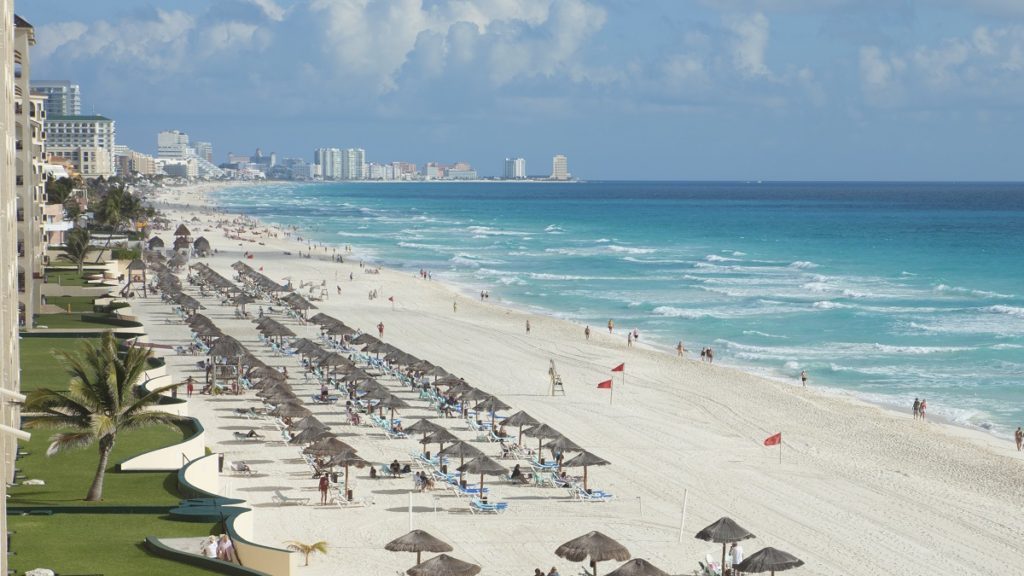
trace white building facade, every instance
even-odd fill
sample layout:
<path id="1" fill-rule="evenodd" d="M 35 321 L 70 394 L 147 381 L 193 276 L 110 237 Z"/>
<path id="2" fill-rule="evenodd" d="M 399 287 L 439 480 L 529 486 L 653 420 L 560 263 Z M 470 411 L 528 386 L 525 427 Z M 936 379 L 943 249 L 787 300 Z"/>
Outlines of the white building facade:
<path id="1" fill-rule="evenodd" d="M 62 157 L 72 161 L 85 178 L 90 178 L 102 176 L 106 178 L 115 174 L 115 162 L 116 128 L 114 120 L 98 115 L 88 116 L 50 116 L 45 120 L 49 154 Z"/>
<path id="2" fill-rule="evenodd" d="M 81 98 L 79 85 L 66 80 L 58 81 L 39 80 L 31 82 L 31 89 L 33 93 L 41 94 L 46 96 L 45 108 L 48 116 L 60 116 L 81 115 Z"/>
<path id="3" fill-rule="evenodd" d="M 503 178 L 509 180 L 522 179 L 526 179 L 527 175 L 526 170 L 526 162 L 524 158 L 518 157 L 516 158 L 506 158 L 505 160 Z"/>
<path id="4" fill-rule="evenodd" d="M 567 180 L 571 177 L 568 168 L 568 161 L 566 156 L 561 154 L 553 156 L 552 165 L 551 180 Z"/>

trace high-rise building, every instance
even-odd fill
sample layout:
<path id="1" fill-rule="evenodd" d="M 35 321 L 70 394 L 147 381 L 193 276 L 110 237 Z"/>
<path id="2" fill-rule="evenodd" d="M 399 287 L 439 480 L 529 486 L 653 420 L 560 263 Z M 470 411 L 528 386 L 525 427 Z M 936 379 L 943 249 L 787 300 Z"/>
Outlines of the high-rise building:
<path id="1" fill-rule="evenodd" d="M 213 146 L 211 142 L 205 142 L 197 141 L 194 146 L 197 156 L 209 162 L 213 163 Z"/>
<path id="2" fill-rule="evenodd" d="M 527 177 L 526 168 L 526 163 L 524 158 L 519 157 L 517 158 L 506 158 L 505 161 L 503 178 L 508 180 L 517 179 L 524 179 Z"/>
<path id="3" fill-rule="evenodd" d="M 21 18 L 16 23 L 14 48 L 16 64 L 21 64 L 14 80 L 15 115 L 15 187 L 17 194 L 17 226 L 19 323 L 28 329 L 32 329 L 32 322 L 41 305 L 40 289 L 43 275 L 43 260 L 45 255 L 46 243 L 44 208 L 46 200 L 43 166 L 45 158 L 45 139 L 44 122 L 46 115 L 43 105 L 45 98 L 41 95 L 32 95 L 30 88 L 31 67 L 30 50 L 35 43 L 34 28 Z"/>
<path id="4" fill-rule="evenodd" d="M 320 175 L 325 180 L 333 180 L 340 179 L 342 174 L 342 151 L 337 148 L 321 148 L 314 151 L 314 164 L 320 166 Z"/>
<path id="5" fill-rule="evenodd" d="M 81 115 L 81 108 L 80 89 L 79 85 L 66 80 L 58 81 L 39 80 L 31 82 L 31 92 L 46 95 L 45 109 L 48 115 L 59 116 Z"/>
<path id="6" fill-rule="evenodd" d="M 47 148 L 50 155 L 59 156 L 71 161 L 83 176 L 89 178 L 101 176 L 108 177 L 115 174 L 115 159 L 114 148 L 116 144 L 116 130 L 115 121 L 100 115 L 78 116 L 57 116 L 46 117 Z"/>
<path id="7" fill-rule="evenodd" d="M 171 159 L 186 159 L 189 155 L 189 137 L 187 134 L 177 130 L 163 131 L 158 133 L 157 140 L 158 150 L 157 157 Z"/>
<path id="8" fill-rule="evenodd" d="M 570 174 L 568 170 L 568 165 L 567 156 L 559 154 L 553 157 L 552 166 L 552 170 L 550 178 L 553 180 L 567 180 L 570 178 Z"/>
<path id="9" fill-rule="evenodd" d="M 344 180 L 360 180 L 365 179 L 365 150 L 360 148 L 349 148 L 341 151 L 342 160 L 341 163 L 341 173 L 340 178 Z"/>

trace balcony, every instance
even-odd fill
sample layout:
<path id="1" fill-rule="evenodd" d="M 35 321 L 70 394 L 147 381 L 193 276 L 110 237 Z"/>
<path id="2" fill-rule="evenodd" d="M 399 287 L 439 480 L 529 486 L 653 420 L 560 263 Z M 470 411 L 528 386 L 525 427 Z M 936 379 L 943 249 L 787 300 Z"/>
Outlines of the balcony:
<path id="1" fill-rule="evenodd" d="M 49 222 L 44 223 L 44 230 L 47 232 L 65 232 L 70 230 L 74 227 L 74 223 L 69 220 L 61 220 L 63 221 Z"/>
<path id="2" fill-rule="evenodd" d="M 16 214 L 16 218 L 18 222 L 23 222 L 24 220 L 24 209 L 20 208 L 18 208 Z"/>
<path id="3" fill-rule="evenodd" d="M 21 186 L 25 185 L 24 184 L 24 177 L 20 175 L 19 175 L 17 176 L 16 177 L 16 185 Z"/>
<path id="4" fill-rule="evenodd" d="M 22 114 L 23 110 L 23 105 L 19 103 L 15 103 L 15 114 L 18 115 Z"/>
<path id="5" fill-rule="evenodd" d="M 16 150 L 23 150 L 23 144 L 22 140 L 17 140 L 16 143 Z"/>
<path id="6" fill-rule="evenodd" d="M 18 241 L 17 244 L 17 249 L 18 257 L 24 257 L 25 255 L 25 248 L 24 244 L 26 244 L 22 241 Z"/>

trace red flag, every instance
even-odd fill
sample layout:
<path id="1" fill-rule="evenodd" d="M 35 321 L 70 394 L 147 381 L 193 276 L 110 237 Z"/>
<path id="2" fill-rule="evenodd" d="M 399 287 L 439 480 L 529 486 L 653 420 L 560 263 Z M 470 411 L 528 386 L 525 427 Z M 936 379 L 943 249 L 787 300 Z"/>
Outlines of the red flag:
<path id="1" fill-rule="evenodd" d="M 597 388 L 602 389 L 611 389 L 612 387 L 612 380 L 607 380 L 602 382 L 597 385 Z"/>
<path id="2" fill-rule="evenodd" d="M 389 302 L 394 302 L 394 298 L 395 297 L 391 296 L 388 298 Z"/>
<path id="3" fill-rule="evenodd" d="M 779 444 L 782 442 L 782 434 L 781 432 L 769 437 L 764 440 L 764 446 L 771 446 Z"/>
<path id="4" fill-rule="evenodd" d="M 621 364 L 611 369 L 612 372 L 624 372 L 625 363 L 621 363 Z"/>

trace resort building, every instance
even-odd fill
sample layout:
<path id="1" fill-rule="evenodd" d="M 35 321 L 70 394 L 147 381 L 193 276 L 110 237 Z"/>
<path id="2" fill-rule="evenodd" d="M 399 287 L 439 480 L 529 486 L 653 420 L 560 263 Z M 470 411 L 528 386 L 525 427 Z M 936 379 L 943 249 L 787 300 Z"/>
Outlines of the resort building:
<path id="1" fill-rule="evenodd" d="M 60 115 L 46 117 L 47 144 L 50 152 L 73 162 L 78 170 L 85 178 L 108 177 L 115 174 L 115 160 L 114 147 L 116 143 L 116 129 L 114 120 L 98 115 L 81 116 L 75 115 Z"/>
<path id="2" fill-rule="evenodd" d="M 526 166 L 525 158 L 518 157 L 516 158 L 506 158 L 505 160 L 503 178 L 507 180 L 522 179 L 527 179 Z"/>
<path id="3" fill-rule="evenodd" d="M 209 142 L 196 141 L 195 144 L 195 150 L 198 157 L 211 163 L 213 162 L 213 144 Z"/>
<path id="4" fill-rule="evenodd" d="M 342 149 L 341 158 L 341 173 L 340 178 L 344 180 L 360 180 L 365 179 L 365 150 L 358 148 Z"/>
<path id="5" fill-rule="evenodd" d="M 30 48 L 35 42 L 34 31 L 31 25 L 19 19 L 16 24 L 14 46 L 17 69 L 14 81 L 15 151 L 15 188 L 17 196 L 16 216 L 17 229 L 19 324 L 31 330 L 33 316 L 38 312 L 41 301 L 39 291 L 43 275 L 43 262 L 46 246 L 46 236 L 44 230 L 44 207 L 46 202 L 45 183 L 43 172 L 46 134 L 44 130 L 45 113 L 43 96 L 32 94 L 30 88 L 31 67 L 29 53 Z"/>
<path id="6" fill-rule="evenodd" d="M 12 0 L 0 0 L 0 76 L 2 83 L 0 94 L 0 386 L 3 394 L 0 398 L 0 444 L 0 469 L 3 473 L 3 480 L 0 484 L 0 533 L 7 535 L 7 483 L 13 480 L 15 455 L 18 451 L 13 429 L 19 428 L 20 416 L 18 404 L 11 401 L 20 391 L 20 374 L 18 328 L 18 311 L 19 301 L 17 289 L 18 268 L 17 247 L 18 225 L 16 215 L 18 206 L 16 184 L 16 128 L 15 115 L 20 114 L 15 85 L 21 79 L 26 66 L 28 55 L 24 48 L 31 40 L 31 27 L 15 15 Z M 9 552 L 6 538 L 0 538 L 0 574 L 7 574 Z M 15 49 L 15 27 L 22 30 L 19 34 L 19 48 Z"/>
<path id="7" fill-rule="evenodd" d="M 342 159 L 341 150 L 337 148 L 320 148 L 314 151 L 314 165 L 320 166 L 321 177 L 326 180 L 331 180 L 340 179 L 342 171 L 341 166 Z"/>
<path id="8" fill-rule="evenodd" d="M 174 174 L 168 173 L 168 175 L 191 178 L 223 178 L 225 175 L 224 171 L 212 163 L 212 143 L 206 142 L 197 142 L 194 147 L 189 145 L 189 137 L 186 133 L 176 130 L 158 132 L 157 138 L 158 158 L 170 161 L 166 165 L 174 166 Z M 181 164 L 185 166 L 184 170 L 180 168 Z M 181 174 L 188 174 L 188 176 L 181 176 Z"/>
<path id="9" fill-rule="evenodd" d="M 187 134 L 176 130 L 159 132 L 157 138 L 158 149 L 157 158 L 180 159 L 186 159 L 189 155 L 189 138 Z"/>
<path id="10" fill-rule="evenodd" d="M 567 156 L 559 154 L 553 157 L 552 166 L 552 170 L 550 178 L 553 180 L 567 180 L 570 178 L 570 174 L 568 170 L 568 165 Z"/>
<path id="11" fill-rule="evenodd" d="M 81 114 L 81 102 L 79 85 L 66 80 L 56 81 L 38 80 L 31 82 L 31 91 L 46 96 L 45 110 L 48 116 L 76 116 Z"/>

